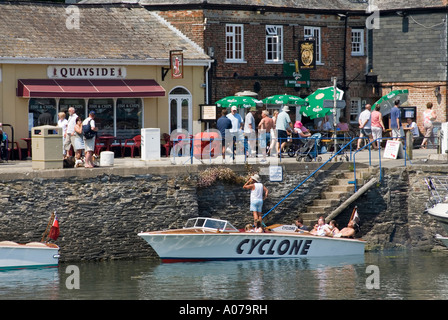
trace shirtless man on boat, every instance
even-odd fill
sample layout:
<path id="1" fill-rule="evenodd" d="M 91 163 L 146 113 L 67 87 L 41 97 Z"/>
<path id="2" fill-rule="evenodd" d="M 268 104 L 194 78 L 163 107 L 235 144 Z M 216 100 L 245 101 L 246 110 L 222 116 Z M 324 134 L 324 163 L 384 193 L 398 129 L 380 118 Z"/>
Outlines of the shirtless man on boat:
<path id="1" fill-rule="evenodd" d="M 335 234 L 334 237 L 340 237 L 349 238 L 353 238 L 355 234 L 355 230 L 354 227 L 355 223 L 354 220 L 350 220 L 346 228 L 341 229 L 339 233 Z"/>

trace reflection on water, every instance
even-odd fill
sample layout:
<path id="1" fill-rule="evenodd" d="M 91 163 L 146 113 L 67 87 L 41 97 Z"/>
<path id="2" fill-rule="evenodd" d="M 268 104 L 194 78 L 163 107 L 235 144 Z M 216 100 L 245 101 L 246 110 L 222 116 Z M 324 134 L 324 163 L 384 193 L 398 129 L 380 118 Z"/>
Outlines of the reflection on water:
<path id="1" fill-rule="evenodd" d="M 364 256 L 335 259 L 295 259 L 228 261 L 165 264 L 152 260 L 75 263 L 79 269 L 80 289 L 68 289 L 66 283 L 71 275 L 66 272 L 68 264 L 61 264 L 59 268 L 0 271 L 0 299 L 104 299 L 135 300 L 139 299 L 162 300 L 198 300 L 209 299 L 238 300 L 242 299 L 255 300 L 265 299 L 274 300 L 307 299 L 448 299 L 448 291 L 447 254 L 425 253 L 396 253 L 369 253 Z M 368 265 L 378 265 L 380 289 L 367 289 L 366 280 L 369 275 L 366 271 Z"/>

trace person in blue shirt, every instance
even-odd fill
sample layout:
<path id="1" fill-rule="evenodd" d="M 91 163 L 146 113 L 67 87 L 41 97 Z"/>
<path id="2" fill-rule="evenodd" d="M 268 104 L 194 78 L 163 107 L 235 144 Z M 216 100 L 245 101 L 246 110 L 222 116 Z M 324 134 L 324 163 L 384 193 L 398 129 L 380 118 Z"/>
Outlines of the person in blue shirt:
<path id="1" fill-rule="evenodd" d="M 400 132 L 401 126 L 400 117 L 401 113 L 399 108 L 400 100 L 395 100 L 394 105 L 395 106 L 391 109 L 390 118 L 390 127 L 392 131 L 392 136 L 393 140 L 397 140 L 401 137 L 401 133 Z"/>
<path id="2" fill-rule="evenodd" d="M 219 131 L 221 135 L 222 141 L 222 156 L 224 160 L 225 158 L 225 152 L 226 148 L 225 139 L 225 132 L 226 130 L 230 130 L 232 128 L 232 124 L 231 120 L 227 117 L 227 111 L 226 109 L 222 109 L 221 116 L 217 121 L 217 128 Z"/>

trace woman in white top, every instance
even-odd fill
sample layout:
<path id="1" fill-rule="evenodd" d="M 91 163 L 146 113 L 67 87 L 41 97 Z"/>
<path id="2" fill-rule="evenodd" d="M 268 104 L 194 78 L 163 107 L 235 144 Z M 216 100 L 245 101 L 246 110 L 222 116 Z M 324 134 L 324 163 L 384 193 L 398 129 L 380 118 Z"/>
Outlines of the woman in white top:
<path id="1" fill-rule="evenodd" d="M 63 152 L 64 158 L 66 157 L 66 153 L 67 153 L 64 147 L 64 143 L 66 136 L 67 132 L 68 120 L 67 121 L 65 112 L 59 112 L 58 115 L 58 127 L 62 128 L 63 146 Z"/>
<path id="2" fill-rule="evenodd" d="M 424 124 L 425 134 L 424 138 L 422 142 L 421 148 L 426 149 L 428 140 L 429 139 L 434 146 L 433 122 L 435 120 L 436 120 L 437 116 L 434 111 L 433 109 L 432 111 L 433 104 L 429 101 L 427 104 L 427 108 L 428 109 L 423 112 L 423 118 Z"/>
<path id="3" fill-rule="evenodd" d="M 251 176 L 250 178 L 243 187 L 243 188 L 247 190 L 251 190 L 250 201 L 250 210 L 253 211 L 254 224 L 255 226 L 257 222 L 262 220 L 261 214 L 262 210 L 263 202 L 266 198 L 268 194 L 268 189 L 260 182 L 261 180 L 258 174 Z"/>

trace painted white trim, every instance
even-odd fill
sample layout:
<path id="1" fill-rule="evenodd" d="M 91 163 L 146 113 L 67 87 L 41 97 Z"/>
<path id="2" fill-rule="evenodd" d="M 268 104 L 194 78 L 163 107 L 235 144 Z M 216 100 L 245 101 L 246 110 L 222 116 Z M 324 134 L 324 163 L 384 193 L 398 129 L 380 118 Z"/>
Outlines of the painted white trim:
<path id="1" fill-rule="evenodd" d="M 33 64 L 56 65 L 124 65 L 128 66 L 135 65 L 162 66 L 169 66 L 169 58 L 165 59 L 138 60 L 126 59 L 66 59 L 44 58 L 24 58 L 4 57 L 0 57 L 0 64 Z M 191 60 L 184 60 L 184 66 L 207 66 L 214 61 L 213 59 L 207 60 L 196 60 L 198 59 Z"/>

